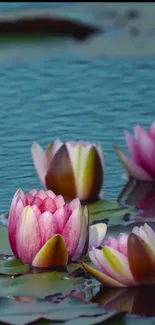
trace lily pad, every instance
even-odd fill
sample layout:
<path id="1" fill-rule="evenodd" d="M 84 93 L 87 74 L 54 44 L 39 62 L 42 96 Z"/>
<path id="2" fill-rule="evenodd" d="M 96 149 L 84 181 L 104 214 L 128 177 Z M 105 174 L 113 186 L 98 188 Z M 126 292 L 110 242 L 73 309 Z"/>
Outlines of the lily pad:
<path id="1" fill-rule="evenodd" d="M 42 300 L 23 303 L 17 303 L 15 299 L 2 298 L 0 301 L 0 321 L 10 324 L 21 325 L 27 324 L 31 322 L 37 321 L 42 319 L 51 321 L 61 321 L 61 322 L 74 319 L 77 319 L 77 317 L 80 317 L 79 319 L 81 322 L 81 316 L 89 317 L 94 315 L 94 322 L 97 315 L 102 315 L 106 316 L 102 308 L 97 305 L 99 304 L 86 303 L 76 298 L 68 298 L 59 304 L 53 304 Z M 36 323 L 41 324 L 41 321 Z M 111 317 L 111 311 L 109 314 Z"/>
<path id="2" fill-rule="evenodd" d="M 0 274 L 11 275 L 17 275 L 27 273 L 29 270 L 29 265 L 23 264 L 20 260 L 13 258 L 12 259 L 4 260 L 0 260 Z"/>
<path id="3" fill-rule="evenodd" d="M 8 286 L 5 282 L 2 288 L 0 288 L 0 295 L 3 296 L 26 296 L 38 298 L 43 298 L 49 295 L 52 295 L 58 293 L 67 294 L 71 291 L 76 289 L 80 287 L 80 285 L 84 282 L 83 278 L 74 279 L 68 277 L 68 273 L 60 272 L 44 272 L 46 273 L 34 274 L 28 274 L 20 276 L 21 277 L 11 279 L 11 281 Z"/>
<path id="4" fill-rule="evenodd" d="M 95 213 L 101 211 L 103 211 L 119 209 L 122 206 L 116 201 L 100 200 L 94 203 L 90 204 L 89 205 L 89 209 L 91 213 Z"/>
<path id="5" fill-rule="evenodd" d="M 0 254 L 2 254 L 13 255 L 8 239 L 8 232 L 7 228 L 6 228 L 2 226 L 0 226 Z"/>
<path id="6" fill-rule="evenodd" d="M 133 207 L 129 207 L 125 208 L 120 205 L 117 201 L 109 201 L 99 200 L 98 202 L 91 204 L 88 205 L 90 214 L 90 222 L 104 221 L 104 219 L 109 219 L 110 222 L 114 222 L 115 223 L 118 221 L 123 220 L 124 216 L 127 214 L 134 214 L 136 211 L 137 210 Z"/>
<path id="7" fill-rule="evenodd" d="M 106 325 L 109 321 L 113 322 L 115 320 L 116 322 L 116 320 L 120 322 L 119 324 L 121 325 L 121 319 L 125 318 L 124 317 L 124 313 L 119 313 L 115 311 L 111 312 L 110 314 L 110 312 L 103 314 L 105 315 L 94 317 L 96 318 L 92 317 L 82 318 L 81 317 L 77 319 L 68 321 L 64 324 L 67 325 L 80 325 L 80 323 L 84 324 L 85 325 L 100 325 L 105 323 Z M 112 322 L 111 324 L 113 324 Z"/>

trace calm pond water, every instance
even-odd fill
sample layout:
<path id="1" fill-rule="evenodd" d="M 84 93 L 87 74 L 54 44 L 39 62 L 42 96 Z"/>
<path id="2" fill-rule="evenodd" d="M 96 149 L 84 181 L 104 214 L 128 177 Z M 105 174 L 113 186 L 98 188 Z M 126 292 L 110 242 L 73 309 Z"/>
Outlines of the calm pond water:
<path id="1" fill-rule="evenodd" d="M 25 61 L 15 59 L 10 61 L 6 59 L 0 62 L 0 119 L 1 123 L 0 132 L 0 178 L 1 182 L 0 191 L 1 202 L 0 207 L 0 213 L 7 211 L 13 194 L 20 187 L 27 191 L 33 188 L 39 188 L 40 184 L 32 162 L 30 149 L 33 141 L 37 141 L 44 146 L 58 138 L 62 140 L 79 139 L 93 141 L 101 144 L 105 153 L 106 168 L 104 188 L 105 198 L 115 199 L 118 194 L 123 183 L 122 177 L 123 169 L 112 148 L 113 144 L 117 144 L 125 149 L 124 134 L 124 129 L 132 130 L 135 124 L 140 123 L 147 128 L 154 118 L 155 106 L 155 59 L 117 60 L 110 60 L 95 58 L 82 58 L 75 54 L 65 55 L 61 52 L 52 55 L 37 57 L 35 61 L 31 56 Z"/>

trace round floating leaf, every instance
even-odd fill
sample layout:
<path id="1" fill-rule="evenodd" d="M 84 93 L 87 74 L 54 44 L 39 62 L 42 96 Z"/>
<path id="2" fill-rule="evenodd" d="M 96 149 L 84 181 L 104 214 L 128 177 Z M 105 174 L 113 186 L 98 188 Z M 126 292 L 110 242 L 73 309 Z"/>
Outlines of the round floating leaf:
<path id="1" fill-rule="evenodd" d="M 58 272 L 44 272 L 46 273 L 35 274 L 31 274 L 23 275 L 17 278 L 13 278 L 9 286 L 5 286 L 5 292 L 0 293 L 1 296 L 28 296 L 38 298 L 44 298 L 45 296 L 52 295 L 58 293 L 68 294 L 71 290 L 74 290 L 80 287 L 84 280 L 82 278 L 74 279 L 68 277 L 68 273 Z"/>
<path id="2" fill-rule="evenodd" d="M 17 325 L 22 325 L 27 324 L 31 322 L 42 320 L 56 321 L 65 321 L 79 318 L 80 321 L 82 316 L 88 317 L 90 316 L 94 316 L 94 322 L 98 315 L 102 315 L 106 316 L 102 308 L 99 307 L 98 304 L 86 303 L 76 298 L 67 298 L 60 303 L 56 305 L 44 300 L 25 302 L 27 303 L 18 303 L 16 299 L 0 298 L 0 321 L 10 324 Z M 36 322 L 41 325 L 41 322 Z M 108 314 L 111 315 L 111 313 Z"/>
<path id="3" fill-rule="evenodd" d="M 8 232 L 7 228 L 6 228 L 2 226 L 0 226 L 0 254 L 4 254 L 13 255 L 8 239 Z"/>
<path id="4" fill-rule="evenodd" d="M 97 325 L 106 324 L 110 325 L 111 324 L 115 325 L 118 320 L 118 323 L 116 324 L 123 325 L 123 322 L 120 322 L 123 320 L 125 313 L 121 313 L 114 311 L 112 312 L 108 312 L 101 316 L 91 317 L 81 317 L 77 319 L 68 321 L 64 324 L 67 325 L 80 325 L 80 323 L 81 323 L 85 325 Z"/>
<path id="5" fill-rule="evenodd" d="M 97 202 L 89 204 L 88 207 L 89 205 L 89 211 L 92 213 L 96 213 L 100 211 L 114 210 L 117 209 L 121 208 L 121 205 L 116 201 L 100 200 L 97 201 Z"/>
<path id="6" fill-rule="evenodd" d="M 24 265 L 20 260 L 13 258 L 12 259 L 4 260 L 0 260 L 0 274 L 12 275 L 16 275 L 26 273 L 29 271 L 29 265 Z"/>
<path id="7" fill-rule="evenodd" d="M 136 210 L 134 207 L 124 208 L 117 202 L 115 201 L 107 201 L 101 200 L 97 202 L 96 203 L 90 204 L 88 206 L 90 214 L 90 222 L 104 221 L 104 219 L 109 219 L 111 223 L 112 222 L 116 222 L 122 220 L 125 215 L 128 214 L 132 214 L 136 212 Z"/>

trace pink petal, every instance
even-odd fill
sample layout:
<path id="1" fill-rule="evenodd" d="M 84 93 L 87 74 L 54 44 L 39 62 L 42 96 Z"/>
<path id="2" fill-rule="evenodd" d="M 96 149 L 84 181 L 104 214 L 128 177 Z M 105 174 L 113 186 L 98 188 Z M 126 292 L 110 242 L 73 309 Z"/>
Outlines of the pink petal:
<path id="1" fill-rule="evenodd" d="M 27 201 L 27 205 L 32 205 L 34 201 L 34 196 L 30 193 L 29 192 L 26 196 Z"/>
<path id="2" fill-rule="evenodd" d="M 46 192 L 47 191 L 41 190 L 39 191 L 38 192 L 36 197 L 38 197 L 42 200 L 46 199 L 48 196 Z"/>
<path id="3" fill-rule="evenodd" d="M 47 196 L 53 199 L 56 197 L 55 193 L 53 191 L 49 190 L 47 190 L 46 193 Z"/>
<path id="4" fill-rule="evenodd" d="M 69 209 L 73 211 L 74 209 L 80 206 L 81 206 L 81 204 L 79 198 L 76 198 L 72 200 L 69 204 Z"/>
<path id="5" fill-rule="evenodd" d="M 53 215 L 55 223 L 57 224 L 57 229 L 59 234 L 61 234 L 67 221 L 68 221 L 68 217 L 66 209 L 63 207 L 59 207 L 61 208 L 57 209 Z"/>
<path id="6" fill-rule="evenodd" d="M 63 207 L 65 204 L 65 203 L 64 199 L 62 195 L 59 195 L 54 198 L 54 202 L 57 208 Z"/>
<path id="7" fill-rule="evenodd" d="M 10 214 L 13 213 L 14 215 L 17 203 L 19 200 L 19 199 L 23 199 L 24 198 L 24 194 L 22 190 L 20 189 L 18 190 L 17 190 L 13 197 L 10 208 Z"/>
<path id="8" fill-rule="evenodd" d="M 72 213 L 68 221 L 65 226 L 64 230 L 63 230 L 62 235 L 64 238 L 68 249 L 69 255 L 70 260 L 74 254 L 79 242 L 81 233 L 82 223 L 82 213 L 81 208 L 76 208 Z"/>
<path id="9" fill-rule="evenodd" d="M 116 238 L 111 236 L 110 235 L 106 241 L 105 240 L 105 245 L 109 247 L 111 247 L 117 250 L 118 248 L 118 242 Z"/>
<path id="10" fill-rule="evenodd" d="M 34 200 L 33 205 L 36 205 L 38 208 L 42 205 L 43 201 L 42 199 L 36 196 Z"/>
<path id="11" fill-rule="evenodd" d="M 34 258 L 40 249 L 41 247 L 41 240 L 38 222 L 36 217 L 31 207 L 27 206 L 23 211 L 23 212 L 18 221 L 17 230 L 16 232 L 17 250 L 19 258 L 25 263 L 27 264 L 31 264 Z"/>
<path id="12" fill-rule="evenodd" d="M 36 189 L 32 189 L 29 193 L 35 197 L 38 192 Z"/>
<path id="13" fill-rule="evenodd" d="M 17 224 L 20 217 L 24 209 L 23 201 L 18 197 L 18 201 L 16 201 L 15 197 L 14 197 L 10 211 L 8 222 L 8 235 L 11 248 L 15 256 L 18 257 L 17 246 L 16 238 Z"/>
<path id="14" fill-rule="evenodd" d="M 135 178 L 136 179 L 147 181 L 152 180 L 154 179 L 143 169 L 139 166 L 133 161 L 129 158 L 118 148 L 115 149 L 115 150 L 118 155 L 124 166 L 127 170 L 129 175 Z"/>
<path id="15" fill-rule="evenodd" d="M 135 138 L 138 144 L 139 144 L 139 141 L 143 133 L 147 133 L 146 132 L 140 125 L 136 125 L 134 130 Z"/>
<path id="16" fill-rule="evenodd" d="M 42 246 L 51 238 L 56 234 L 58 229 L 55 220 L 54 216 L 48 211 L 46 211 L 40 215 L 38 219 L 40 232 L 41 240 L 41 246 Z"/>
<path id="17" fill-rule="evenodd" d="M 41 212 L 42 213 L 46 211 L 48 211 L 53 214 L 56 210 L 57 208 L 53 199 L 48 197 L 42 202 L 42 203 L 39 208 Z"/>
<path id="18" fill-rule="evenodd" d="M 120 234 L 120 236 L 118 238 L 118 250 L 123 254 L 127 256 L 127 249 L 128 235 L 126 234 Z"/>
<path id="19" fill-rule="evenodd" d="M 33 143 L 31 150 L 32 154 L 32 156 L 34 163 L 36 169 L 42 183 L 45 185 L 45 177 L 48 171 L 50 163 L 48 160 L 47 156 L 44 151 L 38 143 Z"/>
<path id="20" fill-rule="evenodd" d="M 150 135 L 153 140 L 155 139 L 155 121 L 151 124 L 150 131 Z"/>
<path id="21" fill-rule="evenodd" d="M 147 131 L 143 130 L 140 126 L 138 126 L 135 128 L 135 132 L 139 147 L 140 162 L 140 166 L 144 169 L 150 174 L 154 177 L 155 177 L 155 166 L 154 162 L 155 150 L 154 142 L 153 141 L 146 132 Z"/>
<path id="22" fill-rule="evenodd" d="M 129 151 L 131 154 L 133 160 L 138 164 L 140 163 L 139 150 L 139 148 L 136 142 L 133 138 L 131 134 L 127 131 L 125 131 L 125 137 L 128 147 Z"/>
<path id="23" fill-rule="evenodd" d="M 36 204 L 33 204 L 31 207 L 37 219 L 39 217 L 41 213 L 40 210 Z"/>

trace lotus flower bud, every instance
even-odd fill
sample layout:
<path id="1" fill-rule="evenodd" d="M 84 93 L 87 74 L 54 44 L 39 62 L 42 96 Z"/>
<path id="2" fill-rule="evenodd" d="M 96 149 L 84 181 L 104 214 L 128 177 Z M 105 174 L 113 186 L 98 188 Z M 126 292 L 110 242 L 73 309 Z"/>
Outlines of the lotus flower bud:
<path id="1" fill-rule="evenodd" d="M 96 198 L 98 197 L 101 190 L 103 184 L 104 174 L 104 166 L 103 153 L 101 147 L 98 145 L 85 142 L 71 142 L 63 143 L 57 139 L 49 148 L 46 152 L 41 148 L 39 144 L 35 143 L 32 146 L 32 155 L 35 166 L 38 174 L 45 188 L 52 190 L 57 195 L 61 194 L 66 199 L 70 200 L 77 197 L 81 200 L 86 200 Z"/>
<path id="2" fill-rule="evenodd" d="M 79 200 L 77 197 L 68 204 L 65 202 L 63 196 L 61 195 L 56 196 L 52 191 L 38 191 L 34 189 L 25 195 L 22 190 L 18 190 L 15 194 L 13 198 L 9 214 L 8 223 L 8 232 L 10 245 L 15 256 L 21 260 L 24 263 L 32 265 L 36 267 L 55 267 L 66 266 L 69 261 L 73 260 L 77 260 L 87 253 L 89 249 L 100 246 L 106 233 L 107 228 L 106 224 L 98 224 L 89 227 L 89 217 L 87 207 L 82 208 Z"/>

